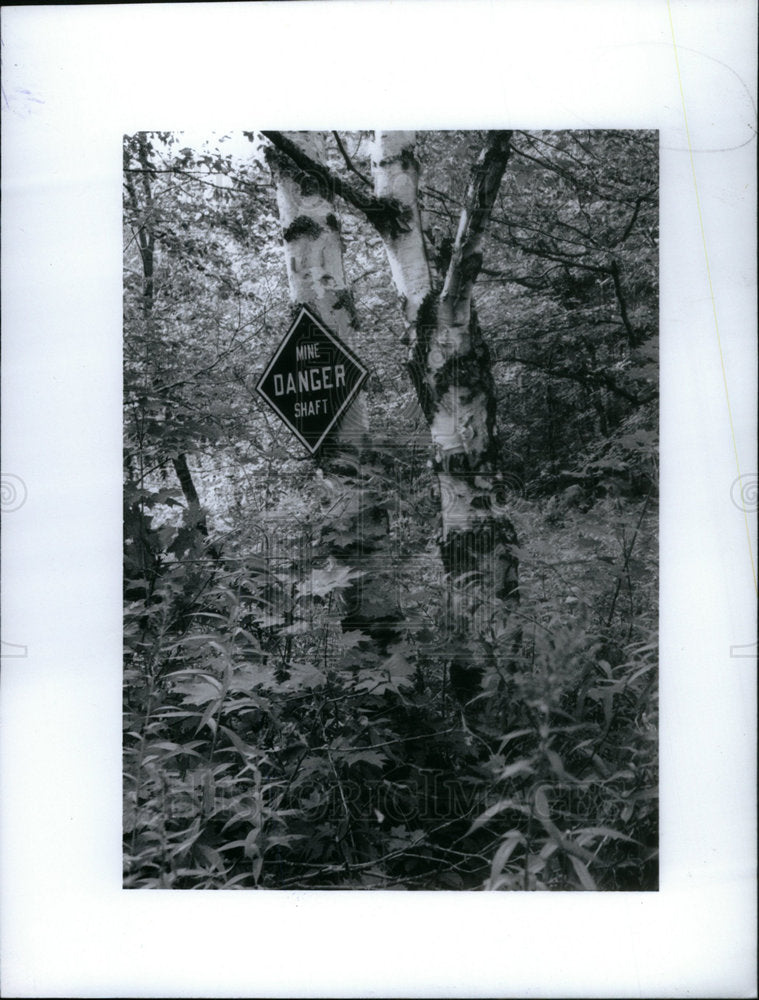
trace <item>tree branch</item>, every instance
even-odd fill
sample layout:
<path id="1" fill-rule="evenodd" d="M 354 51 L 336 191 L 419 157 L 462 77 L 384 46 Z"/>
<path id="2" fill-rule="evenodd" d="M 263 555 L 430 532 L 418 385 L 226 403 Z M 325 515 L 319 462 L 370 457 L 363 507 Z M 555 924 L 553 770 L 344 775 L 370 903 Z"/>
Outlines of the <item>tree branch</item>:
<path id="1" fill-rule="evenodd" d="M 480 274 L 491 278 L 522 286 L 532 290 L 541 291 L 545 291 L 546 285 L 544 280 L 548 273 L 546 270 L 540 277 L 532 280 L 526 277 L 490 268 L 481 267 Z"/>
<path id="2" fill-rule="evenodd" d="M 636 222 L 642 204 L 645 199 L 645 196 L 641 196 L 636 199 L 635 207 L 631 217 L 623 233 L 615 245 L 618 245 L 625 242 L 629 236 Z"/>
<path id="3" fill-rule="evenodd" d="M 389 234 L 392 238 L 408 230 L 408 211 L 393 198 L 378 198 L 354 186 L 341 178 L 326 166 L 313 159 L 294 142 L 282 133 L 273 131 L 262 131 L 262 135 L 269 140 L 273 147 L 305 175 L 318 183 L 321 189 L 341 197 L 355 208 L 359 210 L 381 235 Z"/>
<path id="4" fill-rule="evenodd" d="M 514 154 L 532 162 L 543 168 L 558 174 L 573 184 L 577 182 L 572 173 L 557 163 L 546 161 L 538 156 L 534 156 L 524 151 L 523 149 L 514 147 Z M 520 133 L 527 138 L 533 138 L 526 133 Z M 550 144 L 546 143 L 545 144 L 550 146 Z"/>
<path id="5" fill-rule="evenodd" d="M 596 273 L 607 275 L 611 274 L 611 268 L 589 263 L 582 260 L 587 254 L 573 255 L 567 251 L 563 253 L 549 251 L 540 247 L 523 243 L 514 235 L 512 225 L 507 223 L 512 244 L 525 253 L 531 255 L 565 265 L 574 268 L 584 269 Z M 497 242 L 508 243 L 505 239 L 492 235 Z"/>
<path id="6" fill-rule="evenodd" d="M 626 303 L 621 285 L 618 262 L 614 259 L 611 265 L 610 272 L 612 276 L 614 285 L 615 293 L 619 304 L 621 317 L 628 337 L 629 346 L 632 349 L 638 346 L 639 340 L 638 336 L 629 319 Z"/>
<path id="7" fill-rule="evenodd" d="M 441 295 L 441 302 L 449 301 L 453 305 L 469 297 L 482 265 L 481 245 L 485 228 L 490 218 L 510 152 L 511 131 L 490 131 L 483 149 L 474 167 L 452 252 L 451 259 Z"/>
<path id="8" fill-rule="evenodd" d="M 543 372 L 553 378 L 562 379 L 573 381 L 586 387 L 592 386 L 605 388 L 636 406 L 644 405 L 654 398 L 654 394 L 641 398 L 635 393 L 620 386 L 612 376 L 606 371 L 580 371 L 557 367 L 527 358 L 519 357 L 501 356 L 495 359 L 495 363 L 520 364 Z"/>
<path id="9" fill-rule="evenodd" d="M 362 182 L 371 187 L 373 182 L 369 179 L 356 168 L 348 154 L 342 141 L 337 131 L 333 131 L 332 134 L 334 137 L 339 150 L 349 170 L 355 174 Z"/>

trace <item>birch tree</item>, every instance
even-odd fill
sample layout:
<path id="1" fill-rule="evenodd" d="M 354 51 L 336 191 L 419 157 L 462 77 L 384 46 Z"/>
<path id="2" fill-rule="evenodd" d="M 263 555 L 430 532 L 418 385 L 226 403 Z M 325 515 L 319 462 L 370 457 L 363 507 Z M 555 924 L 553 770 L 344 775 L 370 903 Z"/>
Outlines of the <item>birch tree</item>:
<path id="1" fill-rule="evenodd" d="M 656 136 L 652 133 L 350 133 L 266 133 L 267 164 L 242 143 L 190 149 L 173 133 L 126 137 L 124 282 L 125 440 L 124 887 L 327 889 L 651 890 L 657 887 L 656 579 L 655 476 L 634 480 L 632 459 L 644 463 L 656 433 Z M 350 343 L 373 377 L 316 456 L 306 458 L 259 400 L 254 367 L 263 366 L 302 303 Z M 517 551 L 508 509 L 512 476 L 525 482 L 518 509 L 529 567 L 518 609 Z M 519 646 L 520 669 L 509 670 L 519 620 L 534 624 Z M 445 598 L 442 571 L 450 584 L 449 628 L 440 627 Z"/>
<path id="2" fill-rule="evenodd" d="M 394 197 L 403 208 L 407 231 L 385 237 L 391 271 L 403 309 L 410 375 L 431 431 L 434 453 L 434 466 L 440 486 L 442 518 L 441 556 L 453 588 L 453 623 L 460 627 L 475 615 L 481 624 L 494 607 L 493 599 L 511 604 L 518 600 L 518 570 L 515 532 L 504 508 L 505 489 L 498 465 L 495 392 L 489 351 L 478 322 L 473 300 L 474 285 L 482 264 L 482 240 L 509 155 L 510 132 L 491 132 L 475 165 L 442 289 L 433 288 L 425 247 L 418 201 L 419 167 L 414 154 L 415 134 L 410 132 L 376 132 L 372 159 L 375 193 L 382 198 Z"/>
<path id="3" fill-rule="evenodd" d="M 350 346 L 354 346 L 358 326 L 353 299 L 345 278 L 339 227 L 332 200 L 318 178 L 301 170 L 292 160 L 270 149 L 267 158 L 273 173 L 285 252 L 285 259 L 291 298 L 294 305 L 307 305 Z M 364 396 L 360 391 L 341 419 L 329 445 L 330 451 L 357 452 L 365 442 L 369 429 Z M 307 154 L 317 160 L 324 157 L 324 137 L 321 133 L 312 132 L 287 136 Z"/>
<path id="4" fill-rule="evenodd" d="M 306 305 L 349 346 L 356 347 L 359 326 L 352 294 L 346 282 L 339 225 L 331 192 L 319 177 L 299 166 L 297 156 L 287 155 L 276 148 L 268 148 L 267 157 L 275 182 L 291 301 L 295 307 Z M 339 548 L 339 559 L 358 562 L 360 575 L 343 590 L 343 629 L 364 629 L 384 652 L 394 635 L 392 625 L 398 616 L 392 602 L 378 596 L 371 573 L 371 555 L 381 548 L 387 534 L 387 515 L 362 467 L 369 440 L 369 426 L 364 395 L 360 390 L 340 419 L 336 428 L 318 451 L 317 460 L 323 472 L 333 478 L 340 493 L 340 515 L 350 519 L 353 544 Z M 298 152 L 316 163 L 326 154 L 323 134 L 311 132 L 282 135 L 291 153 Z"/>
<path id="5" fill-rule="evenodd" d="M 511 132 L 491 131 L 475 164 L 442 288 L 433 285 L 418 199 L 419 165 L 415 156 L 415 132 L 375 132 L 372 157 L 373 190 L 345 181 L 328 168 L 313 146 L 307 150 L 282 132 L 263 133 L 277 149 L 280 165 L 287 159 L 317 185 L 340 196 L 364 214 L 382 236 L 401 309 L 408 371 L 432 435 L 434 468 L 440 488 L 442 522 L 440 553 L 450 586 L 450 623 L 457 634 L 495 625 L 500 632 L 504 623 L 492 621 L 518 602 L 518 567 L 515 532 L 506 510 L 505 484 L 499 468 L 495 396 L 489 352 L 474 309 L 473 291 L 482 263 L 482 241 L 509 157 Z M 316 209 L 299 224 L 311 254 L 329 237 L 326 211 L 321 222 Z M 476 689 L 477 669 L 459 659 L 451 665 L 451 681 L 464 697 Z M 285 230 L 288 254 L 297 261 L 292 245 Z M 307 236 L 306 218 L 313 221 L 313 232 Z"/>

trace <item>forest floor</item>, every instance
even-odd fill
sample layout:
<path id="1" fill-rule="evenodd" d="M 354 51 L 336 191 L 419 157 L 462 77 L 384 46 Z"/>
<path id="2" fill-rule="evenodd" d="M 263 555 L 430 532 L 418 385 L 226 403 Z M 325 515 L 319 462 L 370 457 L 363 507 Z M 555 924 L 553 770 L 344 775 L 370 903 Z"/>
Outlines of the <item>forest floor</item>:
<path id="1" fill-rule="evenodd" d="M 515 501 L 513 516 L 520 537 L 521 587 L 518 649 L 512 631 L 496 630 L 470 644 L 467 654 L 481 672 L 480 690 L 466 707 L 452 697 L 446 673 L 455 649 L 429 622 L 417 618 L 382 655 L 357 632 L 340 633 L 324 612 L 309 621 L 251 621 L 227 580 L 191 600 L 187 563 L 178 561 L 151 609 L 136 601 L 127 606 L 125 690 L 125 887 L 288 888 L 653 889 L 657 884 L 657 541 L 655 503 L 606 497 L 585 510 L 566 498 Z"/>

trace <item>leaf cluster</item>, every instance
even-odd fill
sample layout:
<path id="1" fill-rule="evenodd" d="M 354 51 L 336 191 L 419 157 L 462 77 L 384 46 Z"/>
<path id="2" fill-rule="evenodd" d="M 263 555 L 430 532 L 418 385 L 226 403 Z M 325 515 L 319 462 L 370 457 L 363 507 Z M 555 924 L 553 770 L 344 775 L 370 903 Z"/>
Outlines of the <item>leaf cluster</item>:
<path id="1" fill-rule="evenodd" d="M 593 533 L 578 534 L 574 509 L 551 524 L 525 500 L 519 527 L 534 539 L 521 555 L 529 567 L 516 635 L 497 608 L 476 638 L 456 637 L 440 616 L 445 587 L 431 549 L 374 575 L 329 555 L 341 519 L 329 520 L 326 534 L 304 559 L 304 537 L 275 538 L 276 522 L 266 524 L 272 558 L 261 558 L 260 529 L 232 546 L 222 564 L 208 553 L 208 541 L 185 527 L 153 538 L 162 566 L 148 598 L 127 603 L 125 623 L 125 885 L 188 888 L 313 888 L 652 889 L 657 883 L 655 615 L 650 582 L 655 555 L 629 546 L 641 511 L 610 505 Z M 358 579 L 368 599 L 385 597 L 390 580 L 402 580 L 405 618 L 386 649 L 362 629 L 341 629 L 344 599 Z M 448 674 L 453 658 L 480 671 L 477 691 L 465 707 L 452 696 Z M 314 521 L 321 500 L 313 496 Z"/>

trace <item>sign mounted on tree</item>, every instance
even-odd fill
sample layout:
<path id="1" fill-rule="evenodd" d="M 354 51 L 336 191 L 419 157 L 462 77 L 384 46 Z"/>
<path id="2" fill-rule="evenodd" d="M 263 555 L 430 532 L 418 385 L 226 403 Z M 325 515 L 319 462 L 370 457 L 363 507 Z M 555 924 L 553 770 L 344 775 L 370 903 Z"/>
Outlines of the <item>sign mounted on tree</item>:
<path id="1" fill-rule="evenodd" d="M 304 305 L 256 385 L 256 390 L 312 454 L 316 452 L 355 397 L 369 373 L 349 348 Z"/>

